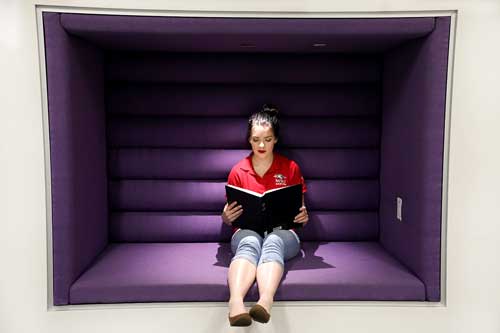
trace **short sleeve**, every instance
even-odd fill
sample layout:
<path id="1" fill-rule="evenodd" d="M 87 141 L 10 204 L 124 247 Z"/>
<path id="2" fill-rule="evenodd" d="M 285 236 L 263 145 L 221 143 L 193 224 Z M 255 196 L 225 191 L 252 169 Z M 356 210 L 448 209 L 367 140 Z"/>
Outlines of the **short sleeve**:
<path id="1" fill-rule="evenodd" d="M 306 193 L 307 191 L 307 187 L 305 183 L 305 181 L 301 172 L 300 168 L 296 162 L 292 161 L 291 165 L 292 169 L 292 177 L 291 184 L 293 185 L 298 184 L 302 184 L 302 193 Z"/>

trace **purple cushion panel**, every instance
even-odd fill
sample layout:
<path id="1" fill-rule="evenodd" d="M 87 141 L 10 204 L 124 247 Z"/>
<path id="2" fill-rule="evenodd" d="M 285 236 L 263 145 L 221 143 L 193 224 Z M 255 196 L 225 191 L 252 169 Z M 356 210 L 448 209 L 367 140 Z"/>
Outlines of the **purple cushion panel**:
<path id="1" fill-rule="evenodd" d="M 189 181 L 169 180 L 125 180 L 121 181 L 109 181 L 110 208 L 114 210 L 139 211 L 221 211 L 225 203 L 225 187 L 226 181 L 199 181 L 193 180 Z M 308 189 L 306 201 L 309 210 L 377 210 L 379 201 L 379 180 L 309 180 L 307 185 Z"/>
<path id="2" fill-rule="evenodd" d="M 440 301 L 440 288 L 441 214 L 445 103 L 450 17 L 437 18 L 435 31 L 425 39 L 409 43 L 387 55 L 384 82 L 383 127 L 381 151 L 381 200 L 380 211 L 381 243 L 387 250 L 404 263 L 425 282 L 428 301 Z M 403 222 L 396 222 L 396 195 L 403 198 L 402 210 Z"/>
<path id="3" fill-rule="evenodd" d="M 179 212 L 113 212 L 110 216 L 110 240 L 116 242 L 229 242 L 232 234 L 230 228 L 221 222 L 220 212 L 212 213 L 195 211 Z M 378 239 L 378 211 L 312 211 L 310 215 L 310 220 L 307 228 L 296 230 L 302 241 L 373 241 Z"/>
<path id="4" fill-rule="evenodd" d="M 107 84 L 107 112 L 113 114 L 173 116 L 220 116 L 247 117 L 264 103 L 271 101 L 280 106 L 281 112 L 289 116 L 307 116 L 311 117 L 334 116 L 378 115 L 380 111 L 380 83 L 326 84 L 294 84 L 260 83 L 256 84 L 246 83 L 234 84 L 213 83 L 201 84 L 188 83 L 190 85 L 166 83 L 161 84 L 150 84 L 115 82 Z M 305 61 L 301 66 L 308 66 Z"/>
<path id="5" fill-rule="evenodd" d="M 392 47 L 406 40 L 423 36 L 432 31 L 434 27 L 434 18 L 383 18 L 375 19 L 281 18 L 277 19 L 263 18 L 182 17 L 158 17 L 114 15 L 91 15 L 66 13 L 62 15 L 62 24 L 68 32 L 88 40 L 104 48 L 140 50 L 152 50 L 202 52 L 294 52 L 301 51 L 314 52 L 313 43 L 326 43 L 318 50 L 332 52 L 378 52 Z"/>
<path id="6" fill-rule="evenodd" d="M 226 181 L 228 172 L 235 163 L 248 154 L 248 150 L 186 149 L 114 149 L 110 155 L 110 176 L 116 180 L 111 182 L 111 201 L 116 202 L 115 211 L 110 220 L 113 241 L 135 242 L 140 241 L 190 242 L 199 241 L 229 241 L 227 230 L 221 230 L 220 214 L 224 203 L 223 185 Z M 331 211 L 314 211 L 315 205 L 320 208 L 353 209 L 351 201 L 359 201 L 358 194 L 366 198 L 367 192 L 362 187 L 359 193 L 352 196 L 337 196 L 337 201 L 325 200 L 320 196 L 306 194 L 306 200 L 309 208 L 311 223 L 302 231 L 305 240 L 371 240 L 377 237 L 378 184 L 373 182 L 378 178 L 378 150 L 339 149 L 335 150 L 323 149 L 302 149 L 298 150 L 280 150 L 287 156 L 293 157 L 299 164 L 309 187 L 310 182 L 317 183 L 317 179 L 338 181 L 329 187 L 326 183 L 320 184 L 316 192 L 323 193 L 325 197 L 332 198 L 331 191 L 353 193 L 348 184 L 354 177 L 358 179 L 357 187 L 366 185 L 359 183 L 360 179 L 371 180 L 370 190 L 374 199 L 361 209 L 371 209 L 373 212 L 353 211 L 349 212 Z M 196 189 L 187 195 L 188 199 L 178 195 L 172 201 L 164 199 L 167 195 L 156 192 L 167 184 L 193 186 L 201 186 L 204 180 L 222 179 L 214 194 L 202 195 Z M 151 210 L 155 210 L 148 212 L 132 212 L 132 210 Z M 139 206 L 137 200 L 148 200 Z M 186 212 L 180 212 L 179 209 L 190 209 Z M 173 178 L 183 180 L 172 182 Z M 322 163 L 310 163 L 317 160 Z M 211 186 L 213 182 L 204 182 Z M 211 214 L 206 210 L 215 210 Z M 127 211 L 120 214 L 119 210 Z M 142 179 L 145 183 L 137 182 Z"/>
<path id="7" fill-rule="evenodd" d="M 119 147 L 136 147 L 195 148 L 240 149 L 245 148 L 250 144 L 245 140 L 248 118 L 230 117 L 198 117 L 194 118 L 184 117 L 109 117 L 108 122 L 108 144 L 110 148 Z M 360 116 L 358 117 L 321 118 L 293 117 L 282 117 L 280 121 L 283 131 L 280 135 L 279 145 L 290 148 L 378 148 L 380 137 L 380 118 L 372 116 Z"/>
<path id="8" fill-rule="evenodd" d="M 106 77 L 110 81 L 153 83 L 157 83 L 222 84 L 249 84 L 253 83 L 266 84 L 272 83 L 281 84 L 302 84 L 365 83 L 372 83 L 380 80 L 381 70 L 381 62 L 379 56 L 307 54 L 287 54 L 286 56 L 278 54 L 201 54 L 138 53 L 118 53 L 114 52 L 107 55 Z"/>
<path id="9" fill-rule="evenodd" d="M 60 25 L 58 13 L 43 13 L 44 25 L 46 64 L 47 74 L 51 177 L 53 261 L 54 267 L 54 305 L 68 304 L 69 287 L 91 262 L 106 246 L 108 235 L 107 227 L 106 160 L 103 60 L 99 50 L 87 43 L 77 39 L 69 37 Z"/>
<path id="10" fill-rule="evenodd" d="M 73 304 L 92 303 L 191 301 L 226 301 L 230 298 L 227 283 L 227 272 L 232 255 L 228 243 L 175 243 L 167 244 L 155 243 L 153 244 L 111 244 L 87 271 L 72 285 L 70 302 Z M 303 242 L 301 253 L 296 257 L 286 262 L 284 276 L 274 300 L 406 300 L 421 301 L 425 299 L 425 289 L 423 283 L 396 260 L 387 254 L 377 242 Z M 244 301 L 256 301 L 258 297 L 257 286 L 254 282 Z"/>
<path id="11" fill-rule="evenodd" d="M 155 149 L 143 148 L 119 148 L 109 150 L 109 174 L 112 179 L 193 179 L 201 180 L 214 179 L 226 179 L 233 165 L 250 153 L 250 149 L 191 149 L 159 148 Z M 359 178 L 368 179 L 378 179 L 379 173 L 379 149 L 311 149 L 303 148 L 301 149 L 276 149 L 276 151 L 297 162 L 306 181 L 310 179 L 346 179 Z M 316 164 L 315 161 L 322 161 Z"/>
<path id="12" fill-rule="evenodd" d="M 117 211 L 110 214 L 110 240 L 113 242 L 168 242 L 172 243 L 181 242 L 191 243 L 196 242 L 217 242 L 221 241 L 228 242 L 231 238 L 231 228 L 222 223 L 220 214 L 206 212 L 192 211 L 180 212 L 176 211 L 172 212 L 123 212 Z"/>

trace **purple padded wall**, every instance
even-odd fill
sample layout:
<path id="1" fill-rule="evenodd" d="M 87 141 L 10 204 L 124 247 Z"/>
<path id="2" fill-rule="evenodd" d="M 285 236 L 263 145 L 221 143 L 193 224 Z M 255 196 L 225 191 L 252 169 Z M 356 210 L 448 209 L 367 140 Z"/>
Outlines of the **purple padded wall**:
<path id="1" fill-rule="evenodd" d="M 337 82 L 330 82 L 335 79 L 327 74 L 324 67 L 318 68 L 318 73 L 311 75 L 309 65 L 304 71 L 304 59 L 295 66 L 288 66 L 285 70 L 301 76 L 300 81 L 288 74 L 292 84 L 264 82 L 284 78 L 280 75 L 276 77 L 262 70 L 259 76 L 254 73 L 254 80 L 261 81 L 257 84 L 248 81 L 242 84 L 242 74 L 238 70 L 243 64 L 236 64 L 231 69 L 225 62 L 223 71 L 207 68 L 209 64 L 201 65 L 201 59 L 197 59 L 196 65 L 203 70 L 203 79 L 199 72 L 196 81 L 204 80 L 209 81 L 205 76 L 211 72 L 218 73 L 210 80 L 222 82 L 221 75 L 226 80 L 231 80 L 231 84 L 199 83 L 190 82 L 189 90 L 179 82 L 179 77 L 169 78 L 168 82 L 152 84 L 152 77 L 149 73 L 143 77 L 135 74 L 134 79 L 150 84 L 134 83 L 125 66 L 119 65 L 120 58 L 110 58 L 114 67 L 120 70 L 108 74 L 115 80 L 122 78 L 125 82 L 113 82 L 107 95 L 108 112 L 117 114 L 158 116 L 165 115 L 202 116 L 206 113 L 212 116 L 225 116 L 230 109 L 232 116 L 245 117 L 262 103 L 271 99 L 278 105 L 286 105 L 286 112 L 290 115 L 301 115 L 307 109 L 307 115 L 317 117 L 332 116 L 379 115 L 381 106 L 379 91 L 380 71 L 375 67 L 378 63 L 373 60 L 363 67 L 367 70 L 361 73 L 345 70 L 346 61 L 341 64 L 346 74 L 344 80 L 349 80 L 356 83 L 341 82 L 338 76 L 339 71 L 335 70 Z M 179 75 L 186 80 L 185 75 L 194 64 L 185 63 L 185 67 L 179 69 L 184 75 Z M 309 58 L 314 63 L 324 59 L 317 57 Z M 360 66 L 358 62 L 349 65 L 354 68 Z M 169 65 L 164 61 L 158 70 Z M 133 67 L 145 67 L 130 62 Z M 313 82 L 302 83 L 306 78 Z M 274 69 L 276 74 L 278 68 L 275 64 Z M 272 69 L 268 64 L 266 69 Z M 318 83 L 319 78 L 323 81 Z"/>
<path id="2" fill-rule="evenodd" d="M 209 242 L 230 240 L 229 228 L 220 222 L 220 214 L 224 204 L 224 187 L 230 168 L 251 151 L 245 139 L 248 115 L 264 102 L 271 101 L 280 105 L 282 130 L 277 150 L 299 163 L 309 188 L 306 198 L 311 220 L 307 228 L 299 231 L 302 241 L 372 241 L 378 238 L 380 106 L 380 58 L 375 56 L 317 55 L 231 54 L 222 55 L 204 54 L 133 53 L 112 51 L 106 55 L 110 206 L 112 210 L 110 221 L 111 240 L 115 242 Z"/>
<path id="3" fill-rule="evenodd" d="M 222 179 L 212 194 L 204 198 L 203 203 L 208 205 L 208 199 L 215 199 L 214 205 L 221 205 L 219 201 L 223 196 L 223 186 L 228 169 L 242 157 L 247 155 L 249 150 L 233 149 L 219 149 L 207 148 L 198 150 L 178 148 L 120 148 L 110 150 L 109 168 L 114 180 L 111 184 L 112 188 L 121 183 L 117 181 L 127 179 L 129 187 L 132 179 L 135 187 L 154 186 L 157 190 L 161 183 L 166 183 L 165 179 L 170 179 L 169 184 L 195 178 L 202 189 L 210 185 L 209 180 Z M 168 212 L 164 210 L 167 204 L 174 205 L 161 199 L 155 204 L 162 210 L 147 212 L 115 211 L 111 216 L 110 222 L 112 241 L 131 242 L 170 242 L 217 241 L 228 241 L 230 237 L 229 228 L 220 223 L 219 206 L 214 213 L 195 211 L 204 205 L 190 207 L 184 212 Z M 322 179 L 336 185 L 346 187 L 350 178 L 370 178 L 375 180 L 378 176 L 379 154 L 378 149 L 282 149 L 281 153 L 291 157 L 301 165 L 303 173 Z M 378 203 L 376 193 L 371 193 L 375 198 L 371 205 L 373 211 L 316 211 L 311 217 L 313 223 L 302 231 L 302 240 L 327 240 L 332 238 L 341 241 L 354 241 L 376 239 L 378 232 Z M 312 200 L 316 193 L 310 192 L 307 199 L 315 205 L 320 200 Z M 347 189 L 345 200 L 354 194 L 354 186 Z M 305 163 L 314 160 L 319 155 L 324 163 Z M 311 176 L 307 184 L 314 187 L 317 181 Z M 378 186 L 372 183 L 372 191 L 378 191 Z M 330 207 L 336 204 L 342 207 L 338 201 L 325 206 Z M 151 183 L 150 180 L 158 180 L 158 184 Z"/>
<path id="4" fill-rule="evenodd" d="M 427 38 L 409 42 L 386 55 L 384 63 L 383 94 L 383 114 L 381 154 L 381 171 L 380 238 L 381 244 L 392 254 L 402 262 L 425 283 L 427 301 L 440 301 L 440 285 L 442 185 L 445 107 L 450 17 L 436 18 L 436 28 Z M 396 196 L 403 198 L 402 211 L 403 223 L 396 220 Z"/>
<path id="5" fill-rule="evenodd" d="M 278 88 L 278 98 L 284 94 L 289 97 L 291 91 L 304 88 L 307 95 L 313 94 L 318 84 L 363 84 L 379 82 L 381 73 L 380 58 L 376 55 L 301 54 L 245 54 L 239 53 L 225 54 L 221 53 L 205 54 L 142 52 L 127 52 L 117 53 L 113 51 L 107 55 L 106 73 L 108 80 L 135 83 L 171 83 L 180 84 L 184 83 L 195 84 L 193 93 L 200 92 L 200 84 L 210 84 L 210 87 L 201 87 L 205 94 L 215 90 L 214 84 L 225 84 L 224 88 L 229 87 L 228 91 L 222 90 L 217 93 L 227 95 L 235 89 L 239 94 L 229 99 L 234 100 L 245 96 L 244 84 L 253 84 L 252 89 L 262 90 L 271 85 L 273 89 Z M 178 85 L 170 88 L 178 90 L 184 88 Z M 339 91 L 332 98 L 339 98 Z M 297 87 L 291 87 L 292 84 L 302 84 Z M 307 87 L 307 84 L 317 84 L 313 87 Z M 237 84 L 240 86 L 230 87 L 229 84 Z"/>
<path id="6" fill-rule="evenodd" d="M 70 286 L 104 248 L 107 244 L 106 148 L 105 139 L 104 95 L 103 61 L 99 50 L 88 43 L 68 36 L 60 24 L 60 15 L 56 13 L 43 13 L 48 94 L 51 175 L 53 259 L 54 295 L 54 305 L 68 304 Z"/>

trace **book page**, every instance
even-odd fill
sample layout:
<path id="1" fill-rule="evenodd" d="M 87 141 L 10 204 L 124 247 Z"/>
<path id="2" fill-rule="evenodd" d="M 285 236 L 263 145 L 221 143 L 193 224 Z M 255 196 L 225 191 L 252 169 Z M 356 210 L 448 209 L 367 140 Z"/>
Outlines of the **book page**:
<path id="1" fill-rule="evenodd" d="M 262 197 L 266 192 L 263 194 L 246 189 L 232 185 L 226 184 L 226 185 L 230 187 L 244 192 L 258 197 Z"/>
<path id="2" fill-rule="evenodd" d="M 267 191 L 262 194 L 264 195 L 268 193 L 283 189 L 293 186 L 298 185 L 299 184 L 294 184 L 296 185 L 290 185 L 286 186 L 273 189 Z"/>

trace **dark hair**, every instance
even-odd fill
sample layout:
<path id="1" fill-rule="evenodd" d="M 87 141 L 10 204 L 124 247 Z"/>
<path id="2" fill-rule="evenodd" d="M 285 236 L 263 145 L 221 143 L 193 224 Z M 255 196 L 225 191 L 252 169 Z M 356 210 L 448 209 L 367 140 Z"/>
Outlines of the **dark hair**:
<path id="1" fill-rule="evenodd" d="M 259 112 L 254 113 L 249 117 L 248 124 L 247 137 L 247 141 L 250 139 L 252 127 L 259 125 L 264 125 L 271 126 L 273 132 L 276 139 L 278 139 L 280 127 L 279 122 L 278 114 L 279 112 L 277 106 L 270 104 L 264 104 Z"/>

